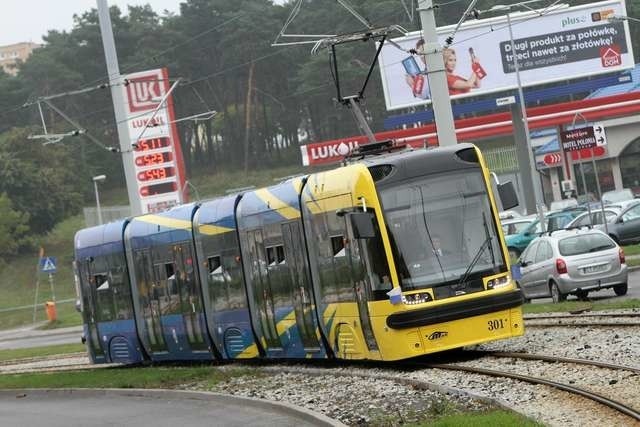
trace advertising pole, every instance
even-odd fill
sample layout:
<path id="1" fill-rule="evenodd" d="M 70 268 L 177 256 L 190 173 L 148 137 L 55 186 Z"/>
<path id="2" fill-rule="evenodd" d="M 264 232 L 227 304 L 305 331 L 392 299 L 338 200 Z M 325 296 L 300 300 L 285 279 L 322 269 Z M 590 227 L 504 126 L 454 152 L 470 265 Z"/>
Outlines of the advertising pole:
<path id="1" fill-rule="evenodd" d="M 132 215 L 139 215 L 142 211 L 140 199 L 138 195 L 136 176 L 134 169 L 133 158 L 133 152 L 130 140 L 127 123 L 127 116 L 125 110 L 123 90 L 124 83 L 119 71 L 118 61 L 107 0 L 97 0 L 97 6 L 100 29 L 102 38 L 109 82 L 112 97 L 120 147 L 120 151 L 122 158 L 129 201 Z"/>
<path id="2" fill-rule="evenodd" d="M 511 52 L 513 57 L 513 61 L 517 82 L 519 102 L 524 133 L 527 154 L 526 158 L 527 164 L 519 166 L 526 188 L 526 183 L 530 182 L 533 189 L 533 193 L 535 201 L 535 206 L 543 234 L 546 230 L 542 205 L 542 191 L 537 169 L 535 167 L 535 163 L 528 124 L 528 119 L 526 111 L 526 105 L 523 92 L 519 69 L 519 63 L 514 40 L 509 9 L 506 14 L 510 40 Z"/>
<path id="3" fill-rule="evenodd" d="M 444 65 L 443 54 L 442 48 L 438 42 L 435 20 L 434 9 L 432 0 L 419 0 L 418 7 L 420 14 L 423 36 L 425 43 L 424 49 L 428 83 L 431 94 L 435 123 L 439 146 L 443 147 L 457 144 L 457 140 L 455 132 L 455 127 Z"/>

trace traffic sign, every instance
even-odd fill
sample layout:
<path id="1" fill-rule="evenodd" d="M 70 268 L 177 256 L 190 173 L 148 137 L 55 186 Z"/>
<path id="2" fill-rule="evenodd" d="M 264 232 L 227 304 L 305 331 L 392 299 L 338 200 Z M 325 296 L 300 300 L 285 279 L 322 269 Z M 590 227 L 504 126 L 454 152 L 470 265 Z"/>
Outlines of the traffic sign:
<path id="1" fill-rule="evenodd" d="M 561 132 L 561 139 L 564 151 L 578 151 L 584 149 L 588 149 L 605 146 L 607 142 L 604 125 L 597 123 L 592 126 L 579 128 Z"/>
<path id="2" fill-rule="evenodd" d="M 600 123 L 595 123 L 593 126 L 594 131 L 594 135 L 596 139 L 596 145 L 599 146 L 603 146 L 607 145 L 607 140 L 605 131 L 605 127 Z"/>
<path id="3" fill-rule="evenodd" d="M 560 153 L 549 153 L 544 156 L 543 160 L 546 165 L 550 166 L 555 165 L 562 162 L 562 157 Z"/>
<path id="4" fill-rule="evenodd" d="M 57 269 L 56 264 L 56 257 L 44 257 L 40 258 L 40 270 L 44 273 L 56 273 Z"/>

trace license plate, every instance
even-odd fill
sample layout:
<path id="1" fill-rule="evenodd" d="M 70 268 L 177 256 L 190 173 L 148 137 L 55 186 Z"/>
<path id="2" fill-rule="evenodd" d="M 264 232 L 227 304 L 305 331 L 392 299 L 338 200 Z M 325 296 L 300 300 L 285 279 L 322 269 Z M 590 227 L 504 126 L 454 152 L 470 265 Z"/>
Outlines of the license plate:
<path id="1" fill-rule="evenodd" d="M 600 272 L 605 271 L 607 267 L 606 263 L 605 265 L 590 266 L 588 267 L 583 268 L 584 273 L 586 274 Z"/>

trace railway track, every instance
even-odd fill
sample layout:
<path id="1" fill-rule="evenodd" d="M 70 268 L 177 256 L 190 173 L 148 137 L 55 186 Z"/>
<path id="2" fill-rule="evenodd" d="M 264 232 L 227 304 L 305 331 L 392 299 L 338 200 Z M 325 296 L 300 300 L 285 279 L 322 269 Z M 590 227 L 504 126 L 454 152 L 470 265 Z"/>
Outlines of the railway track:
<path id="1" fill-rule="evenodd" d="M 94 365 L 90 363 L 86 353 L 69 353 L 71 354 L 48 356 L 27 358 L 21 359 L 7 360 L 0 362 L 0 374 L 31 373 L 70 370 L 90 369 L 104 367 L 115 366 L 113 365 Z"/>
<path id="2" fill-rule="evenodd" d="M 576 314 L 537 315 L 524 316 L 525 327 L 531 327 L 535 328 L 544 327 L 564 327 L 568 326 L 585 327 L 636 327 L 640 326 L 640 313 L 622 313 L 618 314 L 612 313 L 580 313 Z"/>
<path id="3" fill-rule="evenodd" d="M 509 352 L 496 352 L 470 351 L 465 353 L 465 357 L 472 356 L 474 360 L 452 363 L 415 363 L 416 368 L 440 369 L 449 371 L 469 373 L 498 378 L 505 378 L 548 387 L 577 396 L 607 407 L 614 411 L 627 417 L 634 423 L 640 423 L 640 400 L 634 398 L 633 390 L 637 390 L 640 380 L 636 379 L 640 373 L 640 368 L 584 359 L 551 356 L 536 354 Z M 626 395 L 615 390 L 607 390 L 606 383 L 595 385 L 586 380 L 584 385 L 576 385 L 580 376 L 571 365 L 577 365 L 591 370 L 596 369 L 603 370 L 602 378 L 610 377 L 604 372 L 623 372 L 622 377 L 635 384 L 628 387 Z M 530 361 L 552 364 L 556 366 L 565 365 L 564 372 L 574 372 L 574 379 L 559 374 L 551 379 L 546 375 L 532 375 L 528 373 L 532 370 L 545 371 L 544 368 L 533 369 L 525 363 Z M 489 369 L 477 366 L 478 363 L 507 368 L 503 370 Z M 503 360 L 500 362 L 492 363 L 486 359 L 493 357 Z M 504 359 L 512 359 L 513 363 L 504 363 Z M 619 400 L 623 395 L 627 396 L 627 401 Z M 609 386 L 618 382 L 611 380 Z M 618 425 L 616 421 L 610 425 Z"/>

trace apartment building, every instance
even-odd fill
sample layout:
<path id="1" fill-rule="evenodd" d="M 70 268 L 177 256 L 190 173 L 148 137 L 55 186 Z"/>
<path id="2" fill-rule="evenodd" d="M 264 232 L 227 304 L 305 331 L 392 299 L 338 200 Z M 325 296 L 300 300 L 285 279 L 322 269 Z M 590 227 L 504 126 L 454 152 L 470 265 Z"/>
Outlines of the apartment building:
<path id="1" fill-rule="evenodd" d="M 31 42 L 23 42 L 15 44 L 0 46 L 0 65 L 6 74 L 17 75 L 17 68 L 14 67 L 18 60 L 24 61 L 30 56 L 34 49 L 35 49 L 41 46 L 39 44 Z"/>

